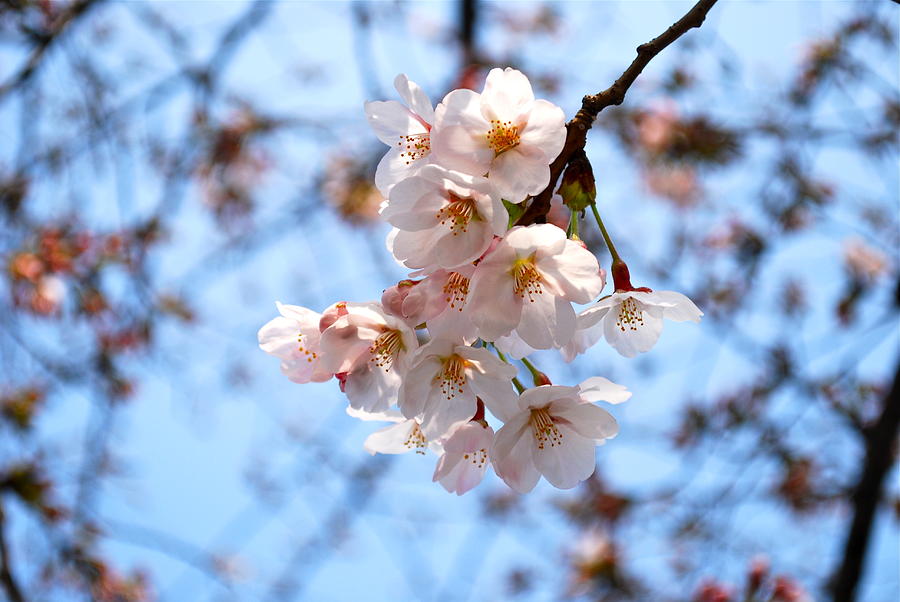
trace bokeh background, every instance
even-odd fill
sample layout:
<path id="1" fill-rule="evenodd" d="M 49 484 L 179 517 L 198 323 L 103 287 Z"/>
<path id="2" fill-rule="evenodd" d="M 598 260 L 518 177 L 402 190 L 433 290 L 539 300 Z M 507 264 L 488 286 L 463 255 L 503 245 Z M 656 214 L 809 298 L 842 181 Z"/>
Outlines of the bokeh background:
<path id="1" fill-rule="evenodd" d="M 686 2 L 132 2 L 4 0 L 0 6 L 0 597 L 12 600 L 693 600 L 702 601 L 896 600 L 900 589 L 900 482 L 896 468 L 898 325 L 898 127 L 900 123 L 898 6 L 890 2 L 728 2 L 650 63 L 621 106 L 604 110 L 587 139 L 602 214 L 638 285 L 686 292 L 706 313 L 701 325 L 668 323 L 654 351 L 629 361 L 601 343 L 570 365 L 548 351 L 535 358 L 555 382 L 571 384 L 598 374 L 630 387 L 634 398 L 613 410 L 622 432 L 598 451 L 596 476 L 565 493 L 543 483 L 529 496 L 514 495 L 495 475 L 461 498 L 430 482 L 435 456 L 368 456 L 361 443 L 377 425 L 350 419 L 336 382 L 295 386 L 256 345 L 256 330 L 276 314 L 274 300 L 322 309 L 333 302 L 373 300 L 405 274 L 386 252 L 372 175 L 384 148 L 366 126 L 362 102 L 396 98 L 390 82 L 402 71 L 436 101 L 456 86 L 480 87 L 490 66 L 515 66 L 572 118 L 585 95 L 605 89 L 633 59 L 635 46 L 658 35 L 691 7 Z M 585 219 L 582 235 L 604 265 L 610 260 L 594 227 Z M 865 537 L 847 537 L 855 520 Z"/>

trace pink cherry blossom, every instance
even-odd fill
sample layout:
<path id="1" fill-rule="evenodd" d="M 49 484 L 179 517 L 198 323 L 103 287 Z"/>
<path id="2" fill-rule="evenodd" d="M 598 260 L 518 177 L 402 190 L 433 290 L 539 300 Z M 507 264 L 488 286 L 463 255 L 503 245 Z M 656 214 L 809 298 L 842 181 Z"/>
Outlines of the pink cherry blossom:
<path id="1" fill-rule="evenodd" d="M 432 141 L 434 154 L 440 163 L 451 169 L 477 175 L 487 175 L 495 185 L 504 199 L 517 203 L 543 190 L 550 182 L 549 165 L 562 150 L 566 138 L 565 115 L 560 108 L 545 100 L 535 100 L 531 85 L 526 76 L 517 70 L 495 68 L 490 71 L 481 94 L 465 89 L 451 91 L 436 108 Z"/>
<path id="2" fill-rule="evenodd" d="M 418 175 L 407 178 L 392 189 L 389 201 L 382 210 L 381 216 L 397 229 L 388 237 L 388 248 L 397 260 L 410 268 L 449 269 L 475 261 L 488 249 L 495 235 L 500 236 L 507 232 L 508 214 L 491 182 L 485 178 L 450 171 L 436 165 L 422 167 Z"/>
<path id="3" fill-rule="evenodd" d="M 263 326 L 258 333 L 259 346 L 263 351 L 281 359 L 281 370 L 289 379 L 296 383 L 323 382 L 329 380 L 333 374 L 323 369 L 321 358 L 319 322 L 322 316 L 309 308 L 275 302 L 281 316 L 274 318 Z"/>
<path id="4" fill-rule="evenodd" d="M 494 435 L 493 429 L 482 420 L 468 422 L 455 429 L 450 436 L 443 441 L 443 453 L 438 462 L 432 480 L 438 482 L 449 492 L 462 495 L 479 484 L 483 478 L 489 462 L 489 453 Z"/>
<path id="5" fill-rule="evenodd" d="M 378 303 L 345 303 L 345 315 L 338 314 L 332 323 L 323 330 L 320 341 L 324 368 L 341 377 L 342 387 L 348 398 L 352 407 L 371 412 L 384 410 L 394 403 L 409 356 L 419 346 L 415 333 L 402 319 L 387 314 Z"/>
<path id="6" fill-rule="evenodd" d="M 550 224 L 539 224 L 526 227 L 514 227 L 500 243 L 477 265 L 471 284 L 470 300 L 472 318 L 482 338 L 493 341 L 514 331 L 528 345 L 537 349 L 558 348 L 568 343 L 575 332 L 576 316 L 570 302 L 588 303 L 599 294 L 606 282 L 595 257 L 580 244 L 567 239 L 564 231 Z"/>
<path id="7" fill-rule="evenodd" d="M 436 441 L 428 441 L 422 432 L 417 421 L 413 419 L 406 419 L 395 409 L 378 412 L 369 412 L 349 407 L 345 410 L 348 415 L 364 421 L 381 421 L 394 423 L 380 429 L 368 436 L 364 442 L 364 449 L 372 455 L 377 453 L 386 454 L 401 454 L 411 451 L 424 455 L 428 449 L 438 454 L 442 453 L 442 445 Z"/>
<path id="8" fill-rule="evenodd" d="M 516 397 L 512 390 L 511 379 L 517 374 L 515 368 L 499 359 L 483 348 L 475 348 L 444 339 L 434 339 L 416 351 L 399 392 L 399 407 L 404 416 L 411 418 L 417 417 L 421 420 L 422 430 L 429 439 L 437 439 L 444 436 L 459 424 L 470 420 L 476 414 L 478 397 L 494 415 L 508 413 L 515 405 Z"/>
<path id="9" fill-rule="evenodd" d="M 414 174 L 420 169 L 431 162 L 431 131 L 434 120 L 434 111 L 428 97 L 418 85 L 408 80 L 407 75 L 401 74 L 394 79 L 394 85 L 406 105 L 393 101 L 382 101 L 366 102 L 365 109 L 367 118 L 377 137 L 391 148 L 380 161 L 376 170 L 375 183 L 380 192 L 387 198 L 394 185 Z"/>
<path id="10" fill-rule="evenodd" d="M 672 291 L 631 290 L 627 291 L 617 291 L 581 313 L 578 318 L 579 342 L 569 349 L 568 359 L 582 352 L 602 336 L 617 352 L 626 357 L 633 357 L 650 349 L 655 345 L 663 329 L 663 318 L 678 322 L 687 321 L 698 323 L 703 314 L 689 298 L 682 294 Z"/>
<path id="11" fill-rule="evenodd" d="M 491 453 L 495 471 L 511 488 L 523 494 L 532 490 L 542 474 L 556 488 L 569 489 L 588 478 L 595 470 L 594 448 L 618 433 L 618 427 L 614 418 L 605 410 L 590 402 L 601 400 L 616 404 L 627 400 L 631 395 L 625 388 L 601 377 L 593 377 L 577 387 L 545 385 L 526 390 L 520 395 L 517 412 L 502 418 L 506 423 L 496 434 Z"/>

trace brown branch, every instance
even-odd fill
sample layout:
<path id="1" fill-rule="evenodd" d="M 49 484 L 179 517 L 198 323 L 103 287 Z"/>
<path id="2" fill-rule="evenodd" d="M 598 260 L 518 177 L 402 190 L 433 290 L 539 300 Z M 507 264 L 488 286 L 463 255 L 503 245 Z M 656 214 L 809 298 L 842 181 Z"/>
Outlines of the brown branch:
<path id="1" fill-rule="evenodd" d="M 849 602 L 856 599 L 855 591 L 861 576 L 873 525 L 881 495 L 884 479 L 894 460 L 894 443 L 900 424 L 900 365 L 898 367 L 891 390 L 884 398 L 882 411 L 876 423 L 864 432 L 866 448 L 865 462 L 857 485 L 851 498 L 853 518 L 846 540 L 841 564 L 835 573 L 832 584 L 832 599 L 836 602 Z"/>
<path id="2" fill-rule="evenodd" d="M 549 184 L 545 189 L 533 198 L 530 204 L 518 221 L 517 225 L 526 225 L 545 222 L 555 184 L 569 160 L 575 153 L 585 147 L 587 133 L 600 111 L 609 106 L 622 104 L 627 91 L 650 61 L 665 48 L 691 29 L 700 27 L 704 21 L 707 14 L 717 0 L 700 0 L 691 10 L 659 36 L 637 48 L 637 56 L 629 66 L 611 86 L 598 94 L 584 96 L 581 108 L 576 115 L 567 125 L 567 136 L 563 149 L 550 166 L 551 175 Z"/>
<path id="3" fill-rule="evenodd" d="M 20 588 L 14 578 L 11 571 L 8 546 L 5 533 L 5 516 L 2 506 L 0 506 L 0 585 L 11 602 L 24 602 L 25 600 Z"/>
<path id="4" fill-rule="evenodd" d="M 56 43 L 72 23 L 85 14 L 93 5 L 97 4 L 99 0 L 75 0 L 62 12 L 57 16 L 48 31 L 35 34 L 36 42 L 31 53 L 23 66 L 12 76 L 0 86 L 0 99 L 27 82 L 34 76 L 38 69 L 46 52 Z"/>

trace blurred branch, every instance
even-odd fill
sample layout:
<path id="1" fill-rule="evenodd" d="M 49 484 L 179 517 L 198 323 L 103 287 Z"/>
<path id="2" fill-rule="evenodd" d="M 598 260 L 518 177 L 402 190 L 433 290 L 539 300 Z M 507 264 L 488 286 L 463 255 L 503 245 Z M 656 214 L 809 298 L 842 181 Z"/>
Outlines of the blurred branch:
<path id="1" fill-rule="evenodd" d="M 479 12 L 478 0 L 460 0 L 459 5 L 459 20 L 460 24 L 459 35 L 459 40 L 462 52 L 462 68 L 465 68 L 479 61 L 476 38 Z"/>
<path id="2" fill-rule="evenodd" d="M 543 191 L 534 197 L 527 209 L 519 219 L 516 225 L 527 225 L 545 221 L 556 182 L 571 157 L 585 146 L 587 133 L 600 111 L 609 106 L 622 104 L 628 90 L 643 70 L 656 55 L 691 29 L 701 27 L 708 12 L 718 0 L 700 0 L 693 8 L 663 33 L 649 42 L 640 45 L 637 49 L 637 56 L 625 71 L 609 88 L 595 95 L 586 95 L 583 99 L 581 108 L 576 115 L 567 125 L 567 136 L 563 149 L 550 166 L 551 175 L 549 184 Z"/>
<path id="3" fill-rule="evenodd" d="M 35 45 L 24 65 L 0 87 L 0 100 L 33 77 L 41 63 L 45 54 L 60 38 L 62 33 L 75 21 L 85 14 L 94 5 L 101 0 L 76 0 L 69 5 L 55 20 L 47 32 L 31 32 L 35 41 Z"/>
<path id="4" fill-rule="evenodd" d="M 5 532 L 5 516 L 2 506 L 0 506 L 0 584 L 11 602 L 24 602 L 25 599 L 20 589 L 11 572 L 9 553 Z"/>
<path id="5" fill-rule="evenodd" d="M 858 484 L 852 496 L 853 520 L 847 537 L 841 564 L 835 575 L 832 588 L 833 599 L 837 602 L 848 602 L 855 599 L 855 591 L 860 579 L 885 476 L 893 463 L 893 447 L 900 423 L 900 366 L 898 366 L 891 391 L 884 397 L 882 411 L 876 423 L 864 431 L 866 450 L 865 461 Z"/>

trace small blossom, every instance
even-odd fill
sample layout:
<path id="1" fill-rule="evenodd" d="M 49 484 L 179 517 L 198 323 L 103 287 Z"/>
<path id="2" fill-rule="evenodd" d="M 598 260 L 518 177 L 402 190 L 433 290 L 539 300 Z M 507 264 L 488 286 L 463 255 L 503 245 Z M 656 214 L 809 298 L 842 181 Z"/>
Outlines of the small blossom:
<path id="1" fill-rule="evenodd" d="M 296 383 L 323 382 L 331 378 L 332 374 L 322 369 L 319 325 L 322 316 L 309 308 L 275 302 L 281 316 L 274 318 L 262 327 L 258 333 L 259 346 L 263 351 L 281 359 L 281 370 L 291 380 Z"/>
<path id="2" fill-rule="evenodd" d="M 465 89 L 454 90 L 447 95 L 435 111 L 435 124 L 433 134 L 433 151 L 440 163 L 452 169 L 475 175 L 488 175 L 504 199 L 517 203 L 543 190 L 550 182 L 549 165 L 562 150 L 566 138 L 565 117 L 561 108 L 545 100 L 535 100 L 531 85 L 526 76 L 517 70 L 496 68 L 489 71 L 482 94 Z"/>
<path id="3" fill-rule="evenodd" d="M 418 344 L 415 333 L 402 319 L 388 315 L 378 303 L 345 303 L 344 308 L 347 313 L 335 317 L 332 323 L 323 329 L 320 342 L 324 368 L 340 377 L 343 390 L 350 401 L 352 407 L 371 412 L 384 410 L 394 403 L 401 380 L 401 374 L 405 372 L 409 354 L 417 348 Z"/>
<path id="4" fill-rule="evenodd" d="M 567 360 L 582 352 L 602 336 L 617 351 L 627 358 L 649 350 L 655 345 L 663 329 L 663 318 L 678 322 L 687 321 L 698 323 L 703 314 L 692 301 L 682 294 L 672 291 L 651 291 L 645 290 L 617 291 L 581 313 L 578 318 L 579 337 L 573 345 L 564 352 Z"/>
<path id="5" fill-rule="evenodd" d="M 476 414 L 478 397 L 495 415 L 509 413 L 515 406 L 515 396 L 511 387 L 511 380 L 516 374 L 516 369 L 483 349 L 460 345 L 448 340 L 434 339 L 416 352 L 399 393 L 399 404 L 402 414 L 408 418 L 420 417 L 423 431 L 431 440 L 442 437 L 456 425 L 470 420 Z"/>
<path id="6" fill-rule="evenodd" d="M 393 101 L 382 101 L 366 102 L 365 109 L 367 118 L 377 137 L 391 148 L 378 164 L 375 177 L 376 186 L 383 195 L 387 197 L 394 186 L 403 180 L 417 173 L 423 167 L 431 162 L 431 131 L 434 120 L 434 110 L 428 97 L 418 85 L 408 79 L 406 75 L 400 74 L 394 79 L 394 85 L 406 105 Z"/>
<path id="7" fill-rule="evenodd" d="M 532 490 L 542 474 L 556 488 L 568 489 L 587 479 L 595 470 L 594 447 L 617 435 L 618 427 L 614 418 L 606 411 L 590 402 L 601 400 L 616 404 L 627 400 L 631 395 L 625 388 L 600 377 L 593 377 L 577 387 L 545 385 L 526 390 L 520 395 L 518 411 L 508 416 L 498 416 L 506 422 L 497 433 L 491 455 L 496 472 L 511 488 L 523 494 Z"/>
<path id="8" fill-rule="evenodd" d="M 493 429 L 483 421 L 471 421 L 456 428 L 449 437 L 443 441 L 443 454 L 438 461 L 432 480 L 438 482 L 449 492 L 462 495 L 479 484 L 483 478 L 489 462 L 489 451 L 492 444 L 494 433 Z"/>
<path id="9" fill-rule="evenodd" d="M 495 235 L 500 236 L 507 232 L 508 214 L 491 182 L 485 178 L 446 170 L 436 165 L 422 167 L 418 175 L 407 178 L 393 188 L 389 201 L 382 211 L 382 217 L 396 228 L 388 237 L 388 248 L 397 260 L 410 268 L 453 268 L 475 261 L 488 249 Z"/>
<path id="10" fill-rule="evenodd" d="M 390 410 L 379 412 L 369 412 L 349 407 L 345 410 L 348 415 L 366 421 L 382 421 L 394 423 L 375 432 L 368 436 L 364 443 L 364 449 L 373 456 L 377 453 L 386 454 L 401 454 L 411 451 L 424 455 L 428 449 L 441 454 L 441 447 L 438 442 L 426 440 L 418 422 L 413 419 L 406 419 L 396 410 Z"/>
<path id="11" fill-rule="evenodd" d="M 479 263 L 472 278 L 470 299 L 472 318 L 482 338 L 492 341 L 516 331 L 524 342 L 536 349 L 560 347 L 568 343 L 575 332 L 575 313 L 570 302 L 588 303 L 598 295 L 606 282 L 594 255 L 577 243 L 567 239 L 563 230 L 549 224 L 513 228 L 494 250 Z"/>

